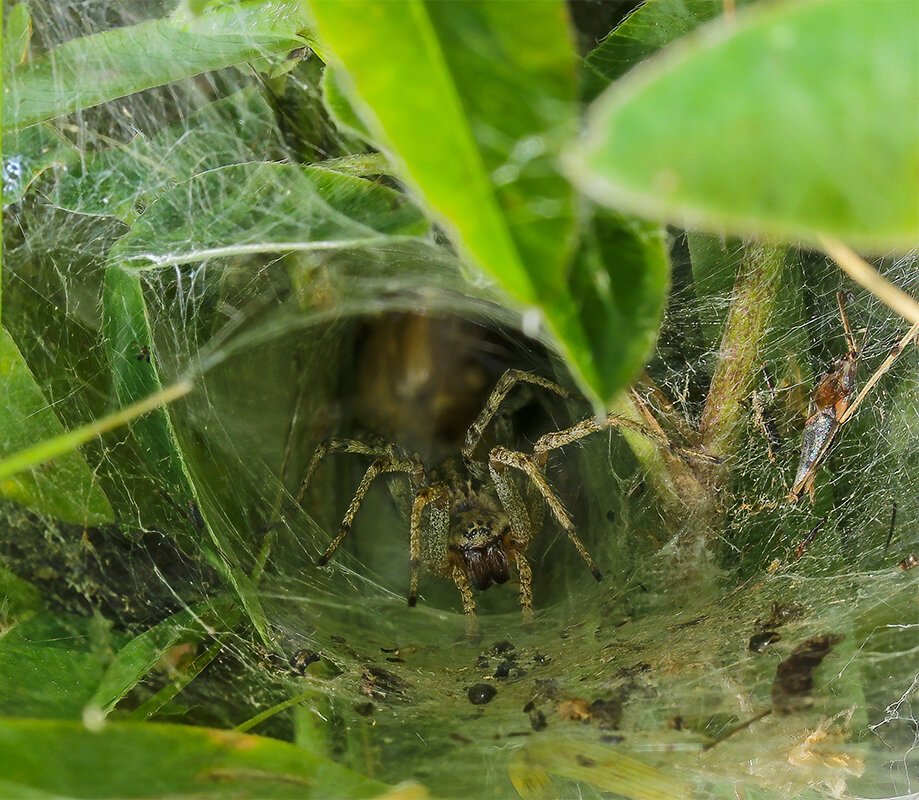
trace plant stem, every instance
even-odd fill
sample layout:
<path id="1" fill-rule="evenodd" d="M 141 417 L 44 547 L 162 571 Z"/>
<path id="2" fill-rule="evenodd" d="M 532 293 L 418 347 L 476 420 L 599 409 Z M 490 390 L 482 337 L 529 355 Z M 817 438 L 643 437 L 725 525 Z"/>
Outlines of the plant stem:
<path id="1" fill-rule="evenodd" d="M 772 243 L 747 242 L 734 287 L 731 304 L 721 343 L 719 361 L 711 382 L 700 424 L 703 450 L 722 458 L 730 457 L 736 449 L 746 413 L 744 402 L 750 393 L 761 361 L 761 344 L 768 325 L 780 286 L 786 248 Z"/>

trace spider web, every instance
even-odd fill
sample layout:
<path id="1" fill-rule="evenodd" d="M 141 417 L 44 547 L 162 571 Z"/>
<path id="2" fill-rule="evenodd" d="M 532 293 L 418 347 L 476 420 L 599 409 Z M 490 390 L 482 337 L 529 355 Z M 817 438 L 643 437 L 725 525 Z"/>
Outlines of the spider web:
<path id="1" fill-rule="evenodd" d="M 408 442 L 431 462 L 457 447 L 457 414 L 471 420 L 504 368 L 528 369 L 573 385 L 562 364 L 526 332 L 527 317 L 504 309 L 491 288 L 465 272 L 437 230 L 420 236 L 348 219 L 319 192 L 314 205 L 284 204 L 292 180 L 287 172 L 259 169 L 254 195 L 239 190 L 251 164 L 317 163 L 359 152 L 359 145 L 329 122 L 319 98 L 320 63 L 309 57 L 278 78 L 284 64 L 225 70 L 142 93 L 53 123 L 4 144 L 4 276 L 3 318 L 50 403 L 68 429 L 90 421 L 116 405 L 103 287 L 115 251 L 138 269 L 150 329 L 149 360 L 164 385 L 191 375 L 195 392 L 170 410 L 176 441 L 195 489 L 195 505 L 151 463 L 149 447 L 139 433 L 115 432 L 82 452 L 115 510 L 116 523 L 87 529 L 5 502 L 4 566 L 40 589 L 78 643 L 105 638 L 112 649 L 176 613 L 207 621 L 196 652 L 221 642 L 214 660 L 156 713 L 158 719 L 231 728 L 296 695 L 304 699 L 253 728 L 253 732 L 301 743 L 386 782 L 419 779 L 436 797 L 517 796 L 508 771 L 526 749 L 545 740 L 566 752 L 603 744 L 676 776 L 702 798 L 733 797 L 737 785 L 750 797 L 909 797 L 919 792 L 917 579 L 895 565 L 919 546 L 919 497 L 914 489 L 919 429 L 919 354 L 910 346 L 843 430 L 818 480 L 815 503 L 787 504 L 810 386 L 845 348 L 835 302 L 837 288 L 853 291 L 848 314 L 863 346 L 860 386 L 907 326 L 815 253 L 792 253 L 762 357 L 763 363 L 713 537 L 668 510 L 622 436 L 615 430 L 553 454 L 547 469 L 606 578 L 599 588 L 557 526 L 549 522 L 532 547 L 536 623 L 523 628 L 513 584 L 479 596 L 480 643 L 467 643 L 456 588 L 425 573 L 417 608 L 406 607 L 409 574 L 406 516 L 381 483 L 369 493 L 352 533 L 326 569 L 316 568 L 367 464 L 355 455 L 331 456 L 301 506 L 295 499 L 314 444 L 329 435 L 379 434 Z M 673 229 L 674 290 L 649 374 L 692 429 L 700 419 L 733 289 L 730 269 L 694 281 L 689 252 L 703 241 Z M 846 635 L 816 672 L 811 709 L 763 719 L 703 754 L 700 747 L 768 707 L 776 667 L 802 641 L 821 634 Z M 35 50 L 170 11 L 167 4 L 39 3 L 32 9 Z M 584 405 L 535 401 L 513 413 L 506 432 L 517 447 L 584 417 Z M 337 248 L 271 247 L 293 230 L 319 230 L 330 219 L 354 241 Z M 576 764 L 553 783 L 564 797 L 606 797 L 589 766 Z M 563 703 L 577 699 L 620 706 L 615 725 L 564 719 Z M 169 682 L 166 673 L 151 671 L 119 704 L 113 716 L 142 707 Z M 747 644 L 776 604 L 791 610 L 775 644 L 757 654 Z M 889 258 L 881 264 L 889 280 L 919 296 L 915 258 Z M 174 203 L 170 232 L 140 230 L 148 213 L 164 213 L 165 197 Z M 233 252 L 205 252 L 207 227 L 224 224 Z M 488 706 L 470 706 L 467 689 L 484 682 L 499 690 Z M 143 369 L 142 342 L 128 340 L 123 358 Z M 754 420 L 754 404 L 778 435 L 771 447 Z M 301 674 L 289 662 L 305 650 L 320 657 Z M 242 585 L 250 598 L 240 612 L 226 609 Z M 372 174 L 378 186 L 399 189 L 392 177 Z M 38 697 L 30 713 L 52 715 Z M 72 703 L 85 718 L 85 697 Z"/>

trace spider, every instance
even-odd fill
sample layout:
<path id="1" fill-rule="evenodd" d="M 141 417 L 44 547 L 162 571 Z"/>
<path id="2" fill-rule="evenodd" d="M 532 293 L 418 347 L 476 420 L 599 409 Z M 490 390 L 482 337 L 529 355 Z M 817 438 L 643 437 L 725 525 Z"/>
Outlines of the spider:
<path id="1" fill-rule="evenodd" d="M 460 456 L 449 457 L 429 473 L 418 456 L 391 442 L 335 438 L 320 443 L 314 453 L 296 501 L 299 505 L 321 461 L 330 453 L 355 453 L 373 459 L 356 489 L 336 537 L 316 563 L 324 567 L 349 532 L 364 497 L 375 479 L 385 473 L 406 473 L 413 491 L 410 513 L 410 551 L 411 577 L 408 606 L 416 605 L 420 569 L 423 564 L 436 575 L 454 582 L 461 595 L 468 637 L 477 637 L 475 593 L 508 581 L 513 567 L 519 575 L 519 598 L 525 622 L 533 620 L 532 571 L 525 555 L 535 534 L 541 529 L 546 505 L 596 580 L 601 581 L 603 576 L 576 532 L 573 520 L 544 474 L 549 452 L 615 426 L 628 427 L 643 433 L 663 447 L 671 447 L 664 437 L 627 418 L 612 414 L 602 417 L 590 417 L 570 427 L 539 437 L 531 453 L 519 452 L 497 444 L 484 457 L 478 455 L 485 432 L 513 388 L 522 382 L 532 384 L 566 399 L 571 395 L 557 383 L 527 372 L 512 369 L 505 372 L 492 391 L 482 411 L 467 430 Z M 512 469 L 527 478 L 523 494 L 512 478 Z M 675 451 L 711 460 L 706 455 L 674 447 Z"/>

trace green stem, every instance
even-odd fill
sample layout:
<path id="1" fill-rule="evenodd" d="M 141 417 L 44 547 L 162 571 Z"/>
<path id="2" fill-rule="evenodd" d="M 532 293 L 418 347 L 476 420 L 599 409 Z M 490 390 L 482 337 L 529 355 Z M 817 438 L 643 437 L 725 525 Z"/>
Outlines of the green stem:
<path id="1" fill-rule="evenodd" d="M 278 713 L 290 707 L 315 697 L 316 690 L 310 690 L 287 699 L 263 711 L 242 723 L 236 726 L 233 730 L 237 732 L 245 732 Z"/>
<path id="2" fill-rule="evenodd" d="M 183 673 L 133 711 L 128 714 L 129 719 L 145 720 L 159 712 L 160 709 L 170 701 L 204 670 L 207 665 L 213 660 L 223 647 L 229 637 L 228 633 L 217 638 L 206 651 L 197 657 Z"/>
<path id="3" fill-rule="evenodd" d="M 747 242 L 734 286 L 731 305 L 721 341 L 719 361 L 713 376 L 700 423 L 703 449 L 715 456 L 730 457 L 735 452 L 746 416 L 745 401 L 752 389 L 761 360 L 761 344 L 769 323 L 780 286 L 786 248 L 770 243 Z"/>

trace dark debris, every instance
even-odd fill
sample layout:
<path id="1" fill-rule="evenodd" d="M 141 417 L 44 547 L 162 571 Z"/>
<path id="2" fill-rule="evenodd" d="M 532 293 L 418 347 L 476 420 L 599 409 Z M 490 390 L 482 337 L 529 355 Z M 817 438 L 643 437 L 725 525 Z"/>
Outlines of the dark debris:
<path id="1" fill-rule="evenodd" d="M 529 716 L 531 728 L 535 731 L 539 731 L 544 730 L 547 726 L 547 722 L 545 716 L 541 710 L 533 708 L 529 711 Z"/>
<path id="2" fill-rule="evenodd" d="M 771 692 L 774 712 L 781 715 L 805 709 L 814 702 L 810 694 L 813 684 L 813 672 L 830 652 L 834 646 L 846 638 L 841 634 L 826 634 L 810 638 L 794 649 L 789 657 L 778 665 Z"/>
<path id="3" fill-rule="evenodd" d="M 402 696 L 408 687 L 405 681 L 397 675 L 379 667 L 369 666 L 362 671 L 360 688 L 361 692 L 367 696 L 377 699 L 383 699 L 391 695 Z"/>
<path id="4" fill-rule="evenodd" d="M 293 656 L 290 661 L 290 667 L 296 674 L 303 675 L 308 666 L 321 660 L 321 656 L 317 653 L 308 649 L 299 649 Z"/>
<path id="5" fill-rule="evenodd" d="M 484 705 L 491 701 L 497 693 L 497 689 L 493 686 L 489 684 L 480 683 L 469 688 L 467 692 L 467 696 L 470 702 L 475 705 Z"/>
<path id="6" fill-rule="evenodd" d="M 748 648 L 750 652 L 761 653 L 769 646 L 781 640 L 781 635 L 774 631 L 767 631 L 755 634 L 749 640 Z"/>

